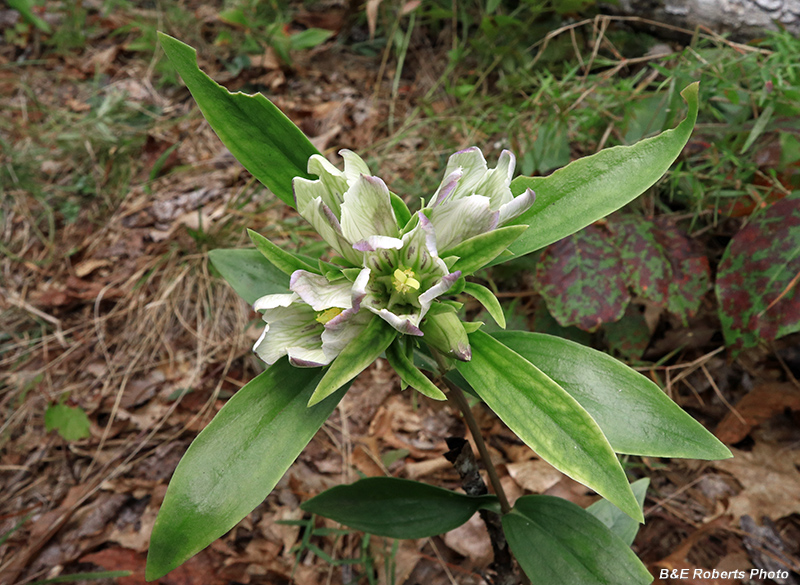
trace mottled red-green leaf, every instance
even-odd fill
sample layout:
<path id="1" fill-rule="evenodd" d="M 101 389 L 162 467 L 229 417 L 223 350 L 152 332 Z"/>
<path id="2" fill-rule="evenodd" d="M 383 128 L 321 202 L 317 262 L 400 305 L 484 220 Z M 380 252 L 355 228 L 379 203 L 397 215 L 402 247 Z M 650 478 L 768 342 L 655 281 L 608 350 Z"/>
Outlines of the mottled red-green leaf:
<path id="1" fill-rule="evenodd" d="M 636 215 L 628 215 L 614 218 L 609 224 L 612 231 L 616 234 L 615 238 L 630 286 L 637 296 L 649 300 L 658 305 L 666 307 L 668 301 L 670 285 L 672 278 L 672 267 L 666 252 L 656 239 L 653 222 Z"/>
<path id="2" fill-rule="evenodd" d="M 631 299 L 627 286 L 622 262 L 605 229 L 596 225 L 591 225 L 586 228 L 549 246 L 543 253 L 537 266 L 536 277 L 539 292 L 545 300 L 549 311 L 561 326 L 575 325 L 587 331 L 593 331 L 602 323 L 620 319 Z"/>
<path id="3" fill-rule="evenodd" d="M 651 335 L 650 331 L 643 315 L 638 306 L 630 304 L 624 315 L 620 320 L 602 325 L 608 347 L 625 359 L 639 360 L 649 344 Z"/>
<path id="4" fill-rule="evenodd" d="M 774 204 L 763 213 L 750 221 L 730 242 L 719 265 L 716 286 L 720 317 L 726 342 L 735 351 L 757 345 L 760 339 L 771 340 L 800 330 L 800 293 L 797 288 L 800 277 L 800 196 L 793 195 Z"/>
<path id="5" fill-rule="evenodd" d="M 695 314 L 709 286 L 709 267 L 707 258 L 693 248 L 691 241 L 666 216 L 651 220 L 636 216 L 629 215 L 614 218 L 608 225 L 615 233 L 620 255 L 624 263 L 629 285 L 637 296 L 666 308 L 685 322 Z"/>
<path id="6" fill-rule="evenodd" d="M 657 242 L 667 253 L 672 268 L 672 278 L 670 282 L 667 309 L 682 320 L 686 324 L 699 308 L 703 297 L 710 287 L 710 269 L 707 257 L 696 249 L 691 240 L 676 227 L 673 221 L 666 217 L 658 217 L 654 222 L 654 235 Z"/>

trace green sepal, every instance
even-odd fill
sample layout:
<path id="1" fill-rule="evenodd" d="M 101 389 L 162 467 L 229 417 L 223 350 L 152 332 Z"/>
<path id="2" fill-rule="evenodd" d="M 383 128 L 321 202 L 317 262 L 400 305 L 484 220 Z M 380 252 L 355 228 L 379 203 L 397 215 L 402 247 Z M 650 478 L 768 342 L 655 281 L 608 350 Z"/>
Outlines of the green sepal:
<path id="1" fill-rule="evenodd" d="M 398 334 L 394 328 L 378 316 L 373 316 L 363 332 L 351 341 L 333 361 L 308 402 L 309 407 L 313 406 L 326 398 L 354 378 L 365 369 L 386 350 Z"/>
<path id="2" fill-rule="evenodd" d="M 412 216 L 410 211 L 404 201 L 397 195 L 393 193 L 390 193 L 390 202 L 396 218 L 398 226 L 405 227 L 411 219 Z"/>
<path id="3" fill-rule="evenodd" d="M 447 399 L 446 395 L 434 384 L 418 369 L 413 364 L 406 354 L 403 342 L 398 338 L 386 349 L 386 357 L 390 365 L 398 374 L 403 382 L 430 398 L 443 401 Z"/>
<path id="4" fill-rule="evenodd" d="M 545 177 L 518 177 L 511 182 L 511 192 L 516 196 L 530 188 L 536 192 L 536 201 L 530 209 L 512 221 L 516 224 L 526 224 L 531 227 L 508 249 L 518 256 L 533 252 L 576 232 L 630 202 L 658 181 L 681 153 L 691 134 L 697 118 L 699 83 L 692 83 L 681 92 L 689 108 L 686 118 L 675 128 L 630 146 L 616 146 L 577 160 Z M 499 257 L 495 264 L 506 260 Z"/>
<path id="5" fill-rule="evenodd" d="M 247 95 L 241 92 L 231 93 L 210 78 L 197 67 L 195 49 L 159 31 L 158 37 L 162 47 L 194 98 L 207 121 L 223 143 L 240 163 L 256 178 L 287 204 L 293 207 L 295 203 L 292 188 L 292 179 L 297 176 L 314 179 L 307 171 L 308 159 L 319 152 L 298 127 L 294 124 L 273 104 L 261 94 Z"/>
<path id="6" fill-rule="evenodd" d="M 303 259 L 281 248 L 260 234 L 251 229 L 247 229 L 247 233 L 258 251 L 277 268 L 286 274 L 291 276 L 292 273 L 298 270 L 302 270 L 317 274 L 322 274 L 317 267 L 304 261 Z"/>
<path id="7" fill-rule="evenodd" d="M 469 336 L 472 352 L 472 361 L 456 363 L 457 369 L 480 397 L 516 435 L 542 458 L 570 477 L 594 490 L 639 522 L 643 522 L 643 516 L 615 453 L 598 425 L 585 409 L 560 386 L 527 360 L 486 333 L 478 330 Z"/>
<path id="8" fill-rule="evenodd" d="M 527 230 L 527 226 L 515 225 L 504 227 L 475 236 L 464 241 L 446 252 L 446 256 L 458 256 L 459 260 L 453 265 L 451 271 L 461 270 L 462 276 L 468 276 L 489 263 L 505 250 L 519 237 Z"/>
<path id="9" fill-rule="evenodd" d="M 217 249 L 209 251 L 209 258 L 214 267 L 231 286 L 238 295 L 251 305 L 260 297 L 270 294 L 281 294 L 289 292 L 289 277 L 270 262 L 256 249 Z"/>
<path id="10" fill-rule="evenodd" d="M 614 534 L 598 519 L 575 504 L 564 499 L 546 495 L 533 495 L 518 498 L 511 512 L 502 517 L 503 530 L 512 552 L 533 585 L 647 585 L 653 581 L 653 577 L 627 544 Z"/>
<path id="11" fill-rule="evenodd" d="M 489 314 L 502 329 L 505 329 L 506 325 L 505 317 L 501 306 L 495 295 L 487 288 L 476 283 L 466 282 L 463 292 L 473 297 L 486 309 Z"/>
<path id="12" fill-rule="evenodd" d="M 461 322 L 468 335 L 474 332 L 479 330 L 483 326 L 485 322 L 478 321 L 474 322 Z"/>
<path id="13" fill-rule="evenodd" d="M 459 257 L 457 256 L 449 256 L 445 258 L 443 258 L 443 260 L 448 269 L 452 272 L 452 269 L 455 264 L 459 259 Z"/>
<path id="14" fill-rule="evenodd" d="M 320 266 L 324 265 L 323 264 L 335 267 L 341 270 L 341 267 L 348 268 L 359 268 L 348 260 L 340 256 L 333 256 L 331 259 L 332 263 L 325 262 L 320 259 Z"/>
<path id="15" fill-rule="evenodd" d="M 305 511 L 332 519 L 354 529 L 379 536 L 402 539 L 418 539 L 445 533 L 465 523 L 480 509 L 494 507 L 497 500 L 495 495 L 469 496 L 411 480 L 388 477 L 372 477 L 357 481 L 353 484 L 336 486 L 303 503 L 300 507 Z"/>
<path id="16" fill-rule="evenodd" d="M 640 525 L 608 500 L 601 499 L 587 507 L 586 511 L 593 515 L 606 525 L 612 532 L 623 540 L 628 546 L 632 545 L 639 530 Z M 631 488 L 641 509 L 643 510 L 647 489 L 650 482 L 650 478 L 643 478 L 632 483 Z"/>
<path id="17" fill-rule="evenodd" d="M 362 270 L 362 268 L 345 268 L 340 271 L 349 281 L 354 282 Z"/>
<path id="18" fill-rule="evenodd" d="M 192 443 L 173 474 L 151 535 L 146 572 L 147 581 L 160 578 L 223 535 L 263 501 L 333 410 L 346 392 L 346 387 L 317 406 L 308 409 L 306 404 L 322 374 L 320 369 L 294 368 L 284 357 L 236 392 Z"/>

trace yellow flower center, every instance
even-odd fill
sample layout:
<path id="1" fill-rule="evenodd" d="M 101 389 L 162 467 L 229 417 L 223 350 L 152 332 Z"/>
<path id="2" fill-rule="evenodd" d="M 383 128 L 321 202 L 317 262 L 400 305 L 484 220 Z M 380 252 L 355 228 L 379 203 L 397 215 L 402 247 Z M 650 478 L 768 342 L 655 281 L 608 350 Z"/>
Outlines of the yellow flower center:
<path id="1" fill-rule="evenodd" d="M 343 309 L 335 307 L 324 310 L 319 313 L 316 318 L 317 322 L 324 325 L 340 314 L 342 313 Z"/>
<path id="2" fill-rule="evenodd" d="M 420 288 L 420 282 L 414 278 L 415 274 L 411 269 L 399 270 L 401 269 L 396 269 L 393 274 L 392 282 L 397 292 L 405 294 L 412 289 L 418 291 Z"/>

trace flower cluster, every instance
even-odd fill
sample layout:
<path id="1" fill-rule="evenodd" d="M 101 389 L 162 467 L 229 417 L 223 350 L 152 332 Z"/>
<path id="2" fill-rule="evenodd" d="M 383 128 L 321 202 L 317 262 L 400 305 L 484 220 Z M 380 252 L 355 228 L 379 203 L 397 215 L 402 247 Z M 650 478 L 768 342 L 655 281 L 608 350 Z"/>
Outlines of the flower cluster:
<path id="1" fill-rule="evenodd" d="M 298 270 L 291 275 L 289 294 L 266 295 L 255 302 L 254 309 L 262 312 L 266 327 L 253 350 L 269 365 L 286 354 L 294 366 L 309 367 L 328 365 L 377 315 L 401 334 L 422 337 L 424 328 L 441 334 L 446 319 L 436 327 L 423 323 L 448 312 L 430 311 L 463 275 L 459 270 L 450 271 L 448 252 L 465 241 L 503 226 L 533 205 L 534 195 L 530 190 L 514 198 L 509 188 L 516 160 L 510 151 L 503 151 L 495 168 L 489 170 L 480 149 L 473 147 L 451 155 L 442 182 L 427 205 L 400 226 L 389 189 L 381 179 L 372 175 L 363 160 L 350 150 L 341 150 L 345 169 L 341 171 L 318 154 L 309 158 L 308 171 L 319 179 L 294 178 L 293 185 L 296 207 L 339 256 L 333 260 L 338 269 L 324 274 Z M 450 352 L 454 358 L 469 360 L 469 348 L 460 340 Z"/>

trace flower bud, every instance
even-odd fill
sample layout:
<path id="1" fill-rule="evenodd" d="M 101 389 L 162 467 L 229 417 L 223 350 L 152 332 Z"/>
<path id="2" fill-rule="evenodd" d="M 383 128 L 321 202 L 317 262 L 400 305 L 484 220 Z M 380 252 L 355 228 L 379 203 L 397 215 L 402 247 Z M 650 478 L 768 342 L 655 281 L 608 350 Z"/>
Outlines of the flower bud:
<path id="1" fill-rule="evenodd" d="M 453 357 L 461 361 L 471 361 L 471 351 L 467 334 L 454 308 L 448 305 L 440 303 L 434 303 L 430 308 L 421 326 L 424 341 L 432 348 L 449 357 Z"/>

